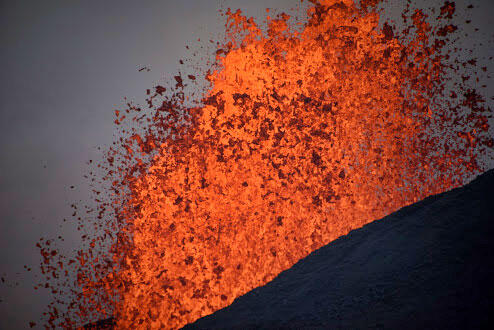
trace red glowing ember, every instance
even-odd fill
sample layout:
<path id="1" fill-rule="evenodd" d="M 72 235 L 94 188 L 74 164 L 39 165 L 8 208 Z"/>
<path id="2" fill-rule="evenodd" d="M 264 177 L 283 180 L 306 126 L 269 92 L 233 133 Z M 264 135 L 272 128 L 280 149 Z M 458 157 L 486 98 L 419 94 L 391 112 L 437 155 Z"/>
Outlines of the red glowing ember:
<path id="1" fill-rule="evenodd" d="M 351 1 L 313 1 L 305 26 L 297 29 L 285 13 L 269 20 L 266 32 L 240 12 L 227 12 L 227 41 L 218 47 L 215 66 L 206 75 L 211 85 L 196 108 L 187 106 L 183 87 L 200 75 L 175 76 L 174 88 L 157 87 L 149 92 L 148 110 L 131 105 L 116 113 L 116 123 L 134 125 L 108 154 L 106 182 L 112 183 L 107 198 L 97 197 L 99 207 L 94 225 L 97 235 L 87 237 L 88 249 L 81 250 L 75 261 L 58 260 L 47 245 L 41 245 L 44 258 L 43 270 L 52 277 L 63 276 L 68 266 L 76 267 L 79 291 L 74 291 L 74 300 L 65 316 L 52 306 L 49 324 L 71 327 L 103 317 L 114 316 L 117 328 L 178 328 L 228 305 L 237 297 L 267 282 L 311 252 L 352 230 L 430 195 L 444 191 L 463 183 L 467 176 L 481 172 L 485 168 L 476 155 L 492 153 L 492 141 L 489 136 L 488 113 L 481 96 L 465 82 L 453 90 L 446 87 L 449 55 L 444 50 L 449 35 L 457 29 L 450 23 L 455 11 L 454 3 L 446 2 L 433 24 L 428 23 L 426 12 L 419 10 L 404 14 L 410 24 L 403 32 L 387 24 L 378 28 L 379 14 L 369 0 L 359 8 Z"/>

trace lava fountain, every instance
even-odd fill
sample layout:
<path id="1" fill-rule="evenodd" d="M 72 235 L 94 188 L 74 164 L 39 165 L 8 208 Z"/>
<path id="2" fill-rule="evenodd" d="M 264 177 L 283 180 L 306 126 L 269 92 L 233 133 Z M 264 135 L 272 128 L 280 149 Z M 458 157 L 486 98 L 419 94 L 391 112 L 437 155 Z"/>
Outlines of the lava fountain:
<path id="1" fill-rule="evenodd" d="M 184 91 L 185 82 L 195 80 L 195 76 L 175 77 L 176 85 L 170 89 L 160 86 L 148 91 L 148 110 L 129 104 L 128 108 L 116 112 L 116 124 L 132 126 L 107 154 L 105 181 L 112 184 L 107 198 L 97 198 L 98 210 L 93 224 L 98 235 L 88 236 L 88 249 L 82 249 L 74 261 L 56 260 L 51 246 L 42 245 L 44 272 L 53 277 L 63 275 L 60 267 L 75 267 L 79 290 L 72 291 L 75 300 L 68 306 L 70 313 L 62 315 L 55 306 L 51 306 L 49 324 L 70 327 L 107 315 L 114 317 L 117 328 L 177 328 L 231 304 L 235 298 L 266 283 L 313 251 L 354 229 L 428 196 L 461 185 L 468 176 L 484 171 L 486 165 L 477 155 L 492 155 L 493 144 L 488 123 L 491 114 L 482 97 L 464 81 L 450 89 L 445 82 L 451 74 L 450 55 L 444 48 L 457 27 L 451 24 L 456 5 L 447 1 L 433 17 L 435 24 L 429 22 L 430 15 L 423 10 L 407 10 L 404 14 L 406 28 L 401 31 L 387 24 L 380 28 L 377 1 L 364 1 L 358 6 L 353 1 L 313 0 L 304 25 L 298 29 L 284 13 L 269 19 L 266 31 L 239 12 L 227 11 L 227 40 L 218 46 L 215 63 L 205 75 L 211 86 L 202 96 L 197 106 L 189 106 Z M 101 253 L 101 247 L 109 240 L 112 246 Z"/>

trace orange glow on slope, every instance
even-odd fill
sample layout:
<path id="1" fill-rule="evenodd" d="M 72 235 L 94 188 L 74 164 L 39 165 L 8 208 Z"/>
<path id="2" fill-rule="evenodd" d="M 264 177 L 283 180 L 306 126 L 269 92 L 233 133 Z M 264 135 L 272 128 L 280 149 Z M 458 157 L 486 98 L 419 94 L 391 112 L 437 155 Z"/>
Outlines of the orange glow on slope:
<path id="1" fill-rule="evenodd" d="M 270 20 L 267 34 L 239 12 L 228 12 L 227 29 L 229 40 L 218 49 L 216 69 L 207 75 L 211 85 L 200 108 L 183 107 L 182 78 L 177 78 L 176 93 L 155 106 L 165 89 L 159 86 L 148 102 L 156 111 L 140 122 L 141 108 L 129 107 L 127 116 L 145 127 L 145 134 L 134 134 L 122 143 L 122 149 L 111 149 L 109 180 L 115 176 L 113 204 L 117 218 L 118 238 L 112 248 L 113 262 L 104 267 L 98 258 L 81 252 L 79 284 L 85 289 L 80 299 L 80 317 L 90 317 L 94 311 L 115 315 L 118 328 L 177 328 L 231 304 L 235 298 L 267 282 L 311 252 L 352 230 L 432 194 L 438 193 L 460 184 L 466 175 L 481 171 L 475 157 L 481 148 L 492 147 L 482 101 L 473 90 L 465 91 L 463 105 L 469 109 L 470 122 L 478 123 L 474 129 L 458 123 L 461 113 L 459 106 L 437 102 L 437 95 L 444 95 L 444 55 L 440 52 L 448 33 L 454 31 L 452 25 L 430 26 L 421 10 L 411 14 L 412 26 L 407 34 L 411 41 L 404 44 L 389 25 L 378 28 L 379 15 L 371 10 L 359 9 L 350 1 L 326 1 L 313 4 L 308 13 L 308 23 L 298 33 L 290 26 L 288 14 Z M 446 21 L 452 9 L 445 4 L 438 19 Z M 126 167 L 113 164 L 117 156 Z M 117 124 L 126 120 L 117 113 Z M 84 257 L 91 261 L 84 267 Z"/>

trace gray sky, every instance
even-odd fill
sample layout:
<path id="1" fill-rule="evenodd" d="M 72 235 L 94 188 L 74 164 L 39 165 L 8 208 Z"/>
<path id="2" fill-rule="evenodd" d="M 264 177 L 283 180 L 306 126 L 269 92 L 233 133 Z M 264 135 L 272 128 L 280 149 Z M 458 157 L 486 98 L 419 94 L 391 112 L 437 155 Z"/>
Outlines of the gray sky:
<path id="1" fill-rule="evenodd" d="M 250 17 L 264 15 L 266 7 L 288 10 L 298 5 L 299 0 L 243 0 L 89 1 L 70 1 L 0 0 L 0 71 L 0 276 L 6 278 L 6 283 L 0 283 L 0 329 L 25 329 L 31 319 L 39 323 L 40 316 L 49 300 L 48 291 L 32 290 L 40 259 L 39 252 L 35 245 L 40 237 L 52 238 L 62 234 L 68 251 L 77 249 L 80 242 L 74 224 L 61 222 L 63 218 L 70 219 L 70 204 L 91 197 L 82 176 L 88 172 L 86 161 L 97 158 L 101 154 L 95 147 L 111 145 L 114 132 L 113 110 L 121 106 L 124 96 L 143 103 L 146 90 L 162 80 L 172 77 L 179 69 L 179 60 L 190 57 L 185 45 L 197 45 L 196 39 L 208 40 L 222 34 L 224 21 L 217 13 L 221 6 L 243 9 Z M 487 27 L 484 31 L 493 34 L 489 17 L 494 11 L 493 0 L 469 1 L 480 6 L 472 12 L 478 16 L 476 26 Z M 478 49 L 481 54 L 494 53 L 492 43 Z M 137 72 L 144 65 L 151 67 L 152 72 Z M 30 273 L 23 270 L 24 264 L 34 268 Z M 479 41 L 489 37 L 479 35 Z M 456 1 L 458 6 L 466 1 Z"/>

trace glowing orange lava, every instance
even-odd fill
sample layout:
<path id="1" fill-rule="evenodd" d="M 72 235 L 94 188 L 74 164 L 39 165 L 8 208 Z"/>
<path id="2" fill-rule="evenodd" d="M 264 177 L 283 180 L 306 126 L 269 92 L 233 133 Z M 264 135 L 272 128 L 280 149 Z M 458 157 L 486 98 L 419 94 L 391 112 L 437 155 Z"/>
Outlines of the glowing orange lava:
<path id="1" fill-rule="evenodd" d="M 108 165 L 114 193 L 109 202 L 101 203 L 101 211 L 113 208 L 115 219 L 105 232 L 105 237 L 116 237 L 111 252 L 112 260 L 103 261 L 96 253 L 80 252 L 78 280 L 83 291 L 74 307 L 82 319 L 105 314 L 115 317 L 117 328 L 177 328 L 231 304 L 235 298 L 267 282 L 313 251 L 352 230 L 430 195 L 444 191 L 461 184 L 467 175 L 481 171 L 476 155 L 492 147 L 483 100 L 475 91 L 464 89 L 453 104 L 445 87 L 445 54 L 441 50 L 455 27 L 447 23 L 454 11 L 454 4 L 446 2 L 437 18 L 439 26 L 431 27 L 422 11 L 412 12 L 406 43 L 390 25 L 378 26 L 379 16 L 368 1 L 360 9 L 352 1 L 316 0 L 309 10 L 307 23 L 297 32 L 286 13 L 270 20 L 266 32 L 239 12 L 227 12 L 227 33 L 230 39 L 218 48 L 216 67 L 207 74 L 211 85 L 200 106 L 192 108 L 183 105 L 183 79 L 178 76 L 174 95 L 165 96 L 165 87 L 158 86 L 148 102 L 153 114 L 133 106 L 117 114 L 117 125 L 128 118 L 145 129 L 140 133 L 133 132 L 109 153 Z M 73 320 L 64 319 L 64 326 L 74 326 Z M 468 115 L 469 126 L 460 121 Z"/>

